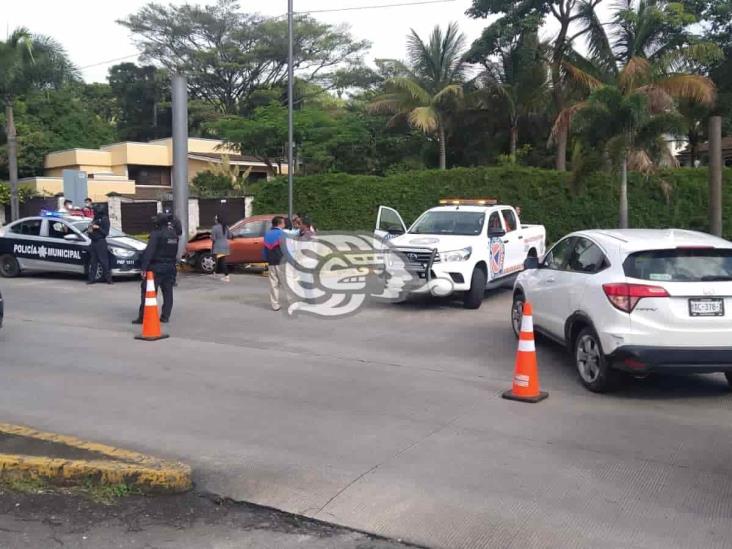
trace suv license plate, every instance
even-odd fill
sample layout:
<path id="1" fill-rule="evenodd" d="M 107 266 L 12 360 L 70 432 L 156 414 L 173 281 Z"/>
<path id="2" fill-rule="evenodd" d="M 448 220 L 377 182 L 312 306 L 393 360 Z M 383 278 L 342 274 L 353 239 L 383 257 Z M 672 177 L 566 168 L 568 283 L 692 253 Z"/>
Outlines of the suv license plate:
<path id="1" fill-rule="evenodd" d="M 689 299 L 689 308 L 690 316 L 694 317 L 715 316 L 725 316 L 724 303 L 724 299 L 720 298 L 702 298 L 698 299 Z"/>

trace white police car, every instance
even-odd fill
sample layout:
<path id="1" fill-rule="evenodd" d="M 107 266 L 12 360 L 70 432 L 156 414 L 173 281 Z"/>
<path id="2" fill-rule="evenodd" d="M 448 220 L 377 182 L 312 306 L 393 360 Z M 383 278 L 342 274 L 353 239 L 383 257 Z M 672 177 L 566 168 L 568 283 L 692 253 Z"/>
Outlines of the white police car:
<path id="1" fill-rule="evenodd" d="M 86 274 L 89 267 L 89 249 L 91 242 L 86 231 L 91 220 L 87 218 L 68 216 L 53 212 L 49 214 L 20 219 L 0 228 L 0 274 L 4 277 L 14 277 L 25 271 L 64 272 Z M 115 229 L 111 229 L 107 241 L 110 254 L 110 265 L 114 276 L 134 275 L 140 273 L 140 259 L 147 244 Z"/>

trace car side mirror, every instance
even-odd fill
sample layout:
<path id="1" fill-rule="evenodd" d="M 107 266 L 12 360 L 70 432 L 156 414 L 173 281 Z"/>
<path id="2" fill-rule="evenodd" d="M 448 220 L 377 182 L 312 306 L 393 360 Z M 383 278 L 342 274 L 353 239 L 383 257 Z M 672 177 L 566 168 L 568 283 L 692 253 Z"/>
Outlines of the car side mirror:
<path id="1" fill-rule="evenodd" d="M 491 238 L 500 238 L 504 236 L 505 236 L 506 232 L 501 228 L 497 227 L 492 227 L 494 228 L 489 228 L 488 235 Z"/>
<path id="2" fill-rule="evenodd" d="M 527 270 L 531 270 L 538 269 L 539 267 L 539 261 L 538 257 L 532 256 L 528 256 L 530 257 L 527 257 L 524 263 L 524 269 Z"/>
<path id="3" fill-rule="evenodd" d="M 72 233 L 71 234 L 67 234 L 63 237 L 65 241 L 78 242 L 83 240 L 79 235 Z"/>

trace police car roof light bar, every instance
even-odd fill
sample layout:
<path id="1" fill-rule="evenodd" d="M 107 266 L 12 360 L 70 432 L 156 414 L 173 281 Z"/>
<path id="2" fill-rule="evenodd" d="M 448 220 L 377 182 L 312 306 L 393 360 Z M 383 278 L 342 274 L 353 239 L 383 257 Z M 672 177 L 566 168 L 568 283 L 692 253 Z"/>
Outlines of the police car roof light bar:
<path id="1" fill-rule="evenodd" d="M 440 205 L 457 205 L 455 206 L 463 205 L 486 206 L 492 206 L 498 203 L 497 199 L 493 198 L 474 199 L 454 198 L 446 198 L 438 200 Z"/>

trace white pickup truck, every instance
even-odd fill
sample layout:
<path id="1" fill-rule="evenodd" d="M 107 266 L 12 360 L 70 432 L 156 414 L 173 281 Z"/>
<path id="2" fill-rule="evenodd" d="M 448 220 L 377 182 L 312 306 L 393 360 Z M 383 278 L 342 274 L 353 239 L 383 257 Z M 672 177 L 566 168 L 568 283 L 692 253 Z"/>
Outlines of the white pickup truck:
<path id="1" fill-rule="evenodd" d="M 480 307 L 486 289 L 498 287 L 522 271 L 527 256 L 540 257 L 545 253 L 546 230 L 542 225 L 521 225 L 517 211 L 511 206 L 497 205 L 493 199 L 477 200 L 448 199 L 440 201 L 441 206 L 425 211 L 408 230 L 397 210 L 384 206 L 379 207 L 375 232 L 375 236 L 400 253 L 410 270 L 426 283 L 418 286 L 416 292 L 437 295 L 447 295 L 462 291 L 464 308 L 475 309 Z"/>

